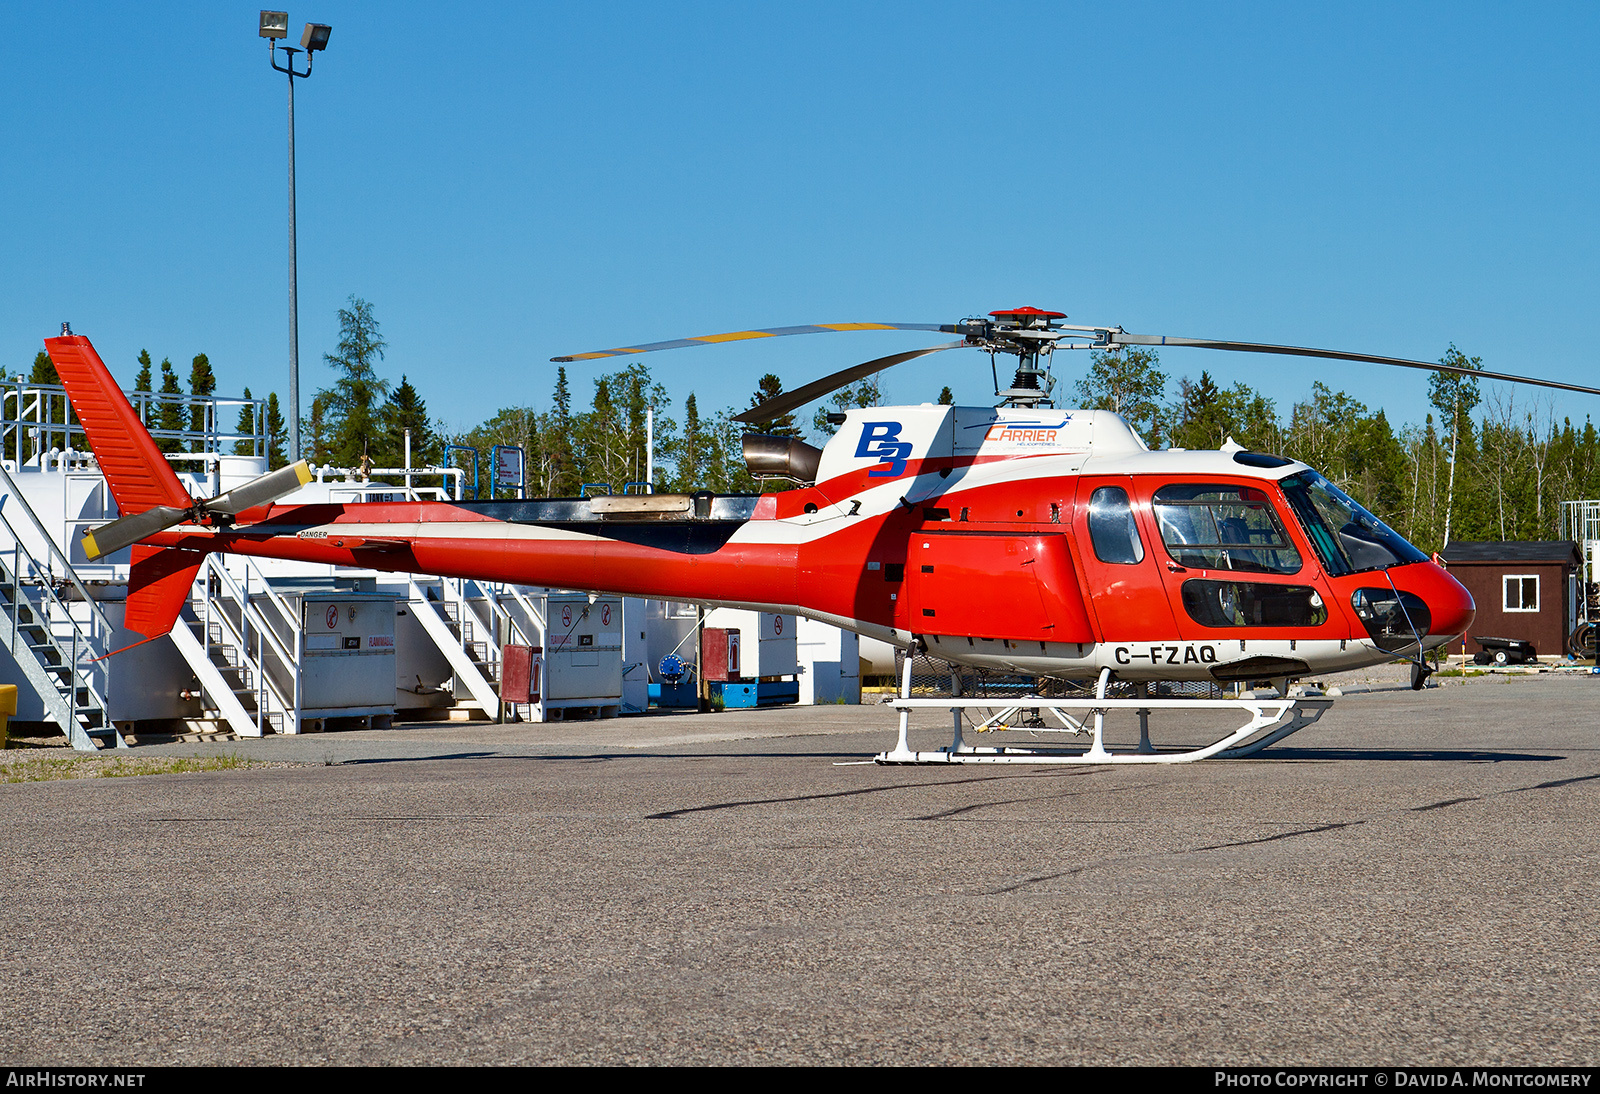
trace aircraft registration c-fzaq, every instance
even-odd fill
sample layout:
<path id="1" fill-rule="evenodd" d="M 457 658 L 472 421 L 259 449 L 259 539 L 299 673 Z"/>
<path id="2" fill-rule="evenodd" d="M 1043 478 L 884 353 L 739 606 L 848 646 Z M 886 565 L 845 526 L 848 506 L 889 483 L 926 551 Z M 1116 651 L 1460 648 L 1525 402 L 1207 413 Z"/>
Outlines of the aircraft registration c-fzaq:
<path id="1" fill-rule="evenodd" d="M 1412 657 L 1421 671 L 1421 654 L 1462 636 L 1475 616 L 1472 598 L 1450 575 L 1308 465 L 1246 450 L 1150 451 L 1124 420 L 1105 410 L 927 405 L 850 410 L 823 450 L 786 438 L 746 437 L 746 456 L 754 471 L 788 475 L 804 486 L 755 495 L 656 494 L 557 499 L 288 504 L 276 500 L 310 479 L 304 463 L 279 470 L 216 499 L 197 501 L 187 493 L 86 337 L 66 335 L 45 342 L 123 517 L 85 535 L 91 558 L 133 545 L 126 626 L 149 637 L 172 628 L 205 552 L 220 552 L 796 613 L 960 664 L 1038 676 L 1125 681 L 1281 681 Z"/>

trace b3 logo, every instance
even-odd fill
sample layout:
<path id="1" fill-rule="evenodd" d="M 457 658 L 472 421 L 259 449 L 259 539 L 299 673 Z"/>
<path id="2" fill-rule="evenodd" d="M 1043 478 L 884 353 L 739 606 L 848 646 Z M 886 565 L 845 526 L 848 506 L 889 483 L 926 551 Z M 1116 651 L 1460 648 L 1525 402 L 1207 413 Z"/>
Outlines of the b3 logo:
<path id="1" fill-rule="evenodd" d="M 912 444 L 899 440 L 899 432 L 903 428 L 900 422 L 865 422 L 855 455 L 859 458 L 878 458 L 884 465 L 869 472 L 869 477 L 897 477 L 906 471 L 907 460 L 912 450 Z"/>

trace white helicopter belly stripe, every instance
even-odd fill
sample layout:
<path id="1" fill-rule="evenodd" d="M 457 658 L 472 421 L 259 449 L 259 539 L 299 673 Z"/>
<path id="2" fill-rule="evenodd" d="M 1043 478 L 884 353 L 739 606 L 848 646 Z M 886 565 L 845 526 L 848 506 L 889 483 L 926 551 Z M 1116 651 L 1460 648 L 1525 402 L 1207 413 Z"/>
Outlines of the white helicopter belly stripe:
<path id="1" fill-rule="evenodd" d="M 1290 674 L 1299 675 L 1342 671 L 1386 663 L 1400 656 L 1365 640 L 1276 640 L 1248 639 L 1247 651 L 1240 651 L 1236 639 L 1095 643 L 1044 643 L 1025 641 L 925 636 L 930 654 L 941 659 L 1004 672 L 1089 679 L 1108 668 L 1117 678 L 1133 680 L 1216 680 L 1216 671 L 1249 662 L 1266 663 L 1266 659 L 1305 664 L 1306 670 Z M 1443 645 L 1457 636 L 1429 635 L 1423 641 L 1424 650 Z M 1279 674 L 1263 669 L 1260 678 Z"/>

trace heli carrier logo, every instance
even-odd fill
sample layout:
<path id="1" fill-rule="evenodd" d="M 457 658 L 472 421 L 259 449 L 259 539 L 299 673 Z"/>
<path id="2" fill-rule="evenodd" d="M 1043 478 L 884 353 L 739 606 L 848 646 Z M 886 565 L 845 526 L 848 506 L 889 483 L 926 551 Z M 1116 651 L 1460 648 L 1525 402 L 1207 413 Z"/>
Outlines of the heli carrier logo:
<path id="1" fill-rule="evenodd" d="M 895 422 L 865 422 L 855 455 L 859 458 L 875 458 L 883 461 L 883 465 L 869 472 L 867 477 L 897 477 L 906 471 L 907 461 L 912 451 L 912 444 L 898 439 L 903 423 Z"/>
<path id="2" fill-rule="evenodd" d="M 983 443 L 996 442 L 1035 446 L 1055 446 L 1059 444 L 1058 434 L 1072 418 L 1067 414 L 1058 422 L 1048 422 L 1042 419 L 1030 420 L 1013 419 L 997 421 L 987 426 Z M 981 425 L 971 428 L 986 428 Z"/>

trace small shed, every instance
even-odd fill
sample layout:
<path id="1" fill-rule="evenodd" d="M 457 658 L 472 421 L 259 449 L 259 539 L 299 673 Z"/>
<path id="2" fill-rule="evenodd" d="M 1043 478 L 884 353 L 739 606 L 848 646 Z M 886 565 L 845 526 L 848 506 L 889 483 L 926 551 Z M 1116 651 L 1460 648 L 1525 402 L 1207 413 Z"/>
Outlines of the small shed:
<path id="1" fill-rule="evenodd" d="M 1472 594 L 1478 612 L 1459 652 L 1478 653 L 1474 636 L 1489 636 L 1523 640 L 1532 643 L 1540 655 L 1565 656 L 1569 637 L 1577 624 L 1578 578 L 1583 562 L 1576 542 L 1564 541 L 1455 541 L 1440 553 L 1450 572 Z"/>

